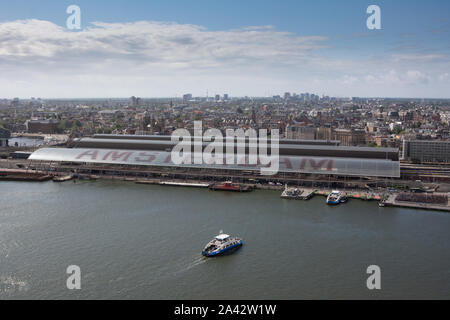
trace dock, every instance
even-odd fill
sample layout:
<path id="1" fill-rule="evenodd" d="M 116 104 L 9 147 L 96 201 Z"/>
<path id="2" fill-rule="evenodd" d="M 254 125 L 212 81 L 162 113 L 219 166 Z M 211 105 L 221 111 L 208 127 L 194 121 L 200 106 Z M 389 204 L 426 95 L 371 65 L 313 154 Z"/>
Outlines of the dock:
<path id="1" fill-rule="evenodd" d="M 301 189 L 293 187 L 294 188 L 286 188 L 281 195 L 282 200 L 283 199 L 296 200 L 308 200 L 314 196 L 315 190 L 316 189 Z"/>
<path id="2" fill-rule="evenodd" d="M 158 185 L 160 184 L 160 180 L 158 179 L 138 179 L 140 180 L 135 180 L 135 183 L 138 184 L 143 184 Z"/>
<path id="3" fill-rule="evenodd" d="M 383 196 L 381 193 L 364 191 L 343 191 L 347 198 L 370 201 L 379 201 L 381 200 Z M 322 190 L 315 191 L 314 195 L 319 195 L 327 197 L 331 192 L 331 190 L 326 190 L 322 189 Z"/>
<path id="4" fill-rule="evenodd" d="M 307 200 L 311 199 L 314 195 L 316 191 L 315 189 L 303 189 L 303 193 L 302 194 L 303 200 Z"/>
<path id="5" fill-rule="evenodd" d="M 417 209 L 429 210 L 440 211 L 450 212 L 450 200 L 448 200 L 446 204 L 440 204 L 422 203 L 418 202 L 400 201 L 396 200 L 398 194 L 391 194 L 385 199 L 379 203 L 387 207 L 399 207 Z"/>
<path id="6" fill-rule="evenodd" d="M 1 169 L 0 172 L 0 181 L 21 181 L 36 182 L 40 182 L 47 181 L 52 179 L 52 176 L 46 173 L 38 171 L 28 170 Z"/>

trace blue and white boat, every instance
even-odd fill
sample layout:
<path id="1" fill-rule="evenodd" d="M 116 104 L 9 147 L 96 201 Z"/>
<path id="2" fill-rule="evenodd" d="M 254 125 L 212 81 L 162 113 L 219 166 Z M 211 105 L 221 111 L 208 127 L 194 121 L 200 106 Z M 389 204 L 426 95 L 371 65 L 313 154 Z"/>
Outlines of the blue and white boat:
<path id="1" fill-rule="evenodd" d="M 345 194 L 339 191 L 332 191 L 328 196 L 326 200 L 326 203 L 330 205 L 337 205 L 341 203 L 343 203 L 347 201 L 347 198 Z"/>
<path id="2" fill-rule="evenodd" d="M 230 235 L 221 233 L 212 240 L 207 244 L 201 254 L 207 257 L 212 257 L 224 254 L 235 250 L 243 245 L 242 239 L 237 237 L 231 237 Z"/>

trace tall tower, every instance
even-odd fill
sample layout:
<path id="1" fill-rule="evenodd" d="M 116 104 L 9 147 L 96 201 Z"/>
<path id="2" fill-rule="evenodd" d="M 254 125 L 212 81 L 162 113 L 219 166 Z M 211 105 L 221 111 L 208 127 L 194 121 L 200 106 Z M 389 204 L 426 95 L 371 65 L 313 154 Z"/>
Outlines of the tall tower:
<path id="1" fill-rule="evenodd" d="M 17 109 L 19 102 L 19 97 L 18 99 L 17 97 L 12 100 L 12 106 L 14 109 L 14 125 L 13 130 L 16 131 L 16 127 L 17 123 L 16 125 L 17 115 Z"/>

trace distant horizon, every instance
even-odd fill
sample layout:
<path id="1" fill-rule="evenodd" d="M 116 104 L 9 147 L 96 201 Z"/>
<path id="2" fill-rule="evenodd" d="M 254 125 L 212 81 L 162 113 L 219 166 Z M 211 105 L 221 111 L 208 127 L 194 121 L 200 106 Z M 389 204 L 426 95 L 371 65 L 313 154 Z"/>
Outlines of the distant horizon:
<path id="1" fill-rule="evenodd" d="M 24 98 L 20 97 L 12 97 L 10 98 L 0 97 L 0 100 L 12 100 L 16 98 L 19 98 L 19 101 L 26 101 L 34 99 L 49 100 L 117 100 L 129 100 L 133 95 L 129 95 L 131 96 L 123 97 L 119 96 L 115 97 L 111 96 L 85 97 L 79 96 L 81 97 L 32 97 Z M 367 96 L 332 96 L 324 95 L 330 98 L 343 99 L 349 99 L 353 98 L 373 100 L 379 99 L 406 100 L 450 100 L 450 97 L 445 98 L 423 97 L 391 97 L 383 96 L 376 97 L 378 96 L 371 97 Z M 134 95 L 136 98 L 145 99 L 174 99 L 183 100 L 182 95 L 178 96 L 140 96 Z M 238 99 L 243 99 L 247 98 L 252 99 L 272 99 L 274 96 L 235 96 L 229 95 L 229 100 Z M 198 98 L 206 99 L 206 96 L 197 96 L 193 95 L 193 99 Z M 209 99 L 214 99 L 214 95 L 207 98 Z M 283 95 L 279 94 L 283 100 Z M 220 96 L 223 98 L 223 95 Z"/>

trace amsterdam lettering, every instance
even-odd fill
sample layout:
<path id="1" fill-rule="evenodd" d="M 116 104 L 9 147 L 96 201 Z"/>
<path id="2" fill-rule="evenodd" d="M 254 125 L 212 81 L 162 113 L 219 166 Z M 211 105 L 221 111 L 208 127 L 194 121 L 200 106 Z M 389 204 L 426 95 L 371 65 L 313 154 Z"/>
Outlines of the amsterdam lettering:
<path id="1" fill-rule="evenodd" d="M 90 162 L 105 162 L 114 163 L 152 165 L 157 165 L 178 166 L 172 162 L 171 153 L 166 152 L 144 151 L 124 151 L 97 149 L 81 150 L 75 157 L 76 160 Z M 295 157 L 286 157 L 280 156 L 280 169 L 289 170 L 297 170 L 307 172 L 315 172 L 322 171 L 333 172 L 335 169 L 334 159 L 330 159 Z M 259 168 L 269 166 L 263 163 L 258 159 L 257 164 L 249 164 L 249 160 L 248 155 L 237 155 L 238 160 L 236 165 L 227 165 L 225 160 L 223 164 L 207 163 L 203 163 L 203 166 L 222 167 L 225 169 L 228 167 L 247 168 Z M 193 164 L 186 156 L 185 162 L 187 165 L 195 167 L 200 165 Z M 189 156 L 194 156 L 194 154 Z"/>

